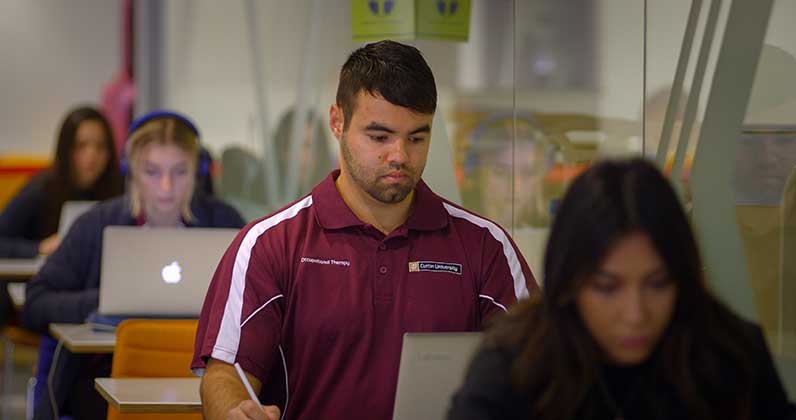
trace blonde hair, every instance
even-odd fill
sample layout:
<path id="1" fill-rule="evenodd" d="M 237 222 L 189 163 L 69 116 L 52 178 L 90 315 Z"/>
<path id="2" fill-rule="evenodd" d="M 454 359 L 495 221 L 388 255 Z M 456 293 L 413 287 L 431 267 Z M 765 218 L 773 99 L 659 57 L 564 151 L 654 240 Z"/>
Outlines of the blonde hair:
<path id="1" fill-rule="evenodd" d="M 188 195 L 181 210 L 182 219 L 191 223 L 195 218 L 191 211 L 190 204 L 192 200 L 195 179 L 194 174 L 198 162 L 199 152 L 198 138 L 194 130 L 180 120 L 171 117 L 155 118 L 143 124 L 128 136 L 125 148 L 125 155 L 128 160 L 130 173 L 135 175 L 141 164 L 141 151 L 151 144 L 166 145 L 174 145 L 189 156 L 190 170 L 190 182 Z M 130 182 L 130 211 L 134 218 L 140 217 L 142 210 L 142 201 L 141 196 L 134 182 Z"/>

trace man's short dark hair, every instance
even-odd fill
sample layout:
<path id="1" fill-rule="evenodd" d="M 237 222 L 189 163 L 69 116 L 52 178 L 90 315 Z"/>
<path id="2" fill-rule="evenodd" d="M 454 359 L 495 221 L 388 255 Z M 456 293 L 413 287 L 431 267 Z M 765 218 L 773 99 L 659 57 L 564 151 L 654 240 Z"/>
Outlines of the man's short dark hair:
<path id="1" fill-rule="evenodd" d="M 348 128 L 356 103 L 356 96 L 361 90 L 373 95 L 380 95 L 389 102 L 421 114 L 431 114 L 435 112 L 437 95 L 434 77 L 430 68 L 418 48 L 388 40 L 365 45 L 352 53 L 341 69 L 336 99 L 344 114 L 344 130 Z"/>

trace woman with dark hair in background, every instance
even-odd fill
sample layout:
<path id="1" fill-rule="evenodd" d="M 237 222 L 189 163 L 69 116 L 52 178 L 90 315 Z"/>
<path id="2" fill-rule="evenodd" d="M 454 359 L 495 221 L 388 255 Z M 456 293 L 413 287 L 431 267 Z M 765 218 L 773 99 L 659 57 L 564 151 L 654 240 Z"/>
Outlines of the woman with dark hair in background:
<path id="1" fill-rule="evenodd" d="M 54 251 L 60 240 L 57 235 L 61 209 L 64 202 L 71 200 L 101 201 L 123 193 L 124 186 L 114 145 L 112 132 L 106 118 L 95 109 L 88 107 L 79 107 L 68 113 L 61 126 L 53 165 L 47 170 L 33 177 L 10 202 L 0 216 L 0 258 L 31 258 L 40 254 L 48 255 Z"/>
<path id="2" fill-rule="evenodd" d="M 483 346 L 472 362 L 464 384 L 454 397 L 448 419 L 780 419 L 794 416 L 760 328 L 738 317 L 707 290 L 696 242 L 684 213 L 671 186 L 653 165 L 642 160 L 598 163 L 576 179 L 565 196 L 554 220 L 545 256 L 543 292 L 517 305 L 488 332 Z"/>

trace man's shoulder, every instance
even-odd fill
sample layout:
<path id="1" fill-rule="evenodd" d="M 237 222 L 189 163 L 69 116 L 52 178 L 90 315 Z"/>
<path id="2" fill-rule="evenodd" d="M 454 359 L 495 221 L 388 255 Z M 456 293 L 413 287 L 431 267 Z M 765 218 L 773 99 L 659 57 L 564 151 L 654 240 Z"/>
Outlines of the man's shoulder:
<path id="1" fill-rule="evenodd" d="M 444 209 L 447 213 L 449 227 L 447 231 L 449 235 L 456 235 L 456 240 L 466 248 L 486 248 L 498 250 L 503 249 L 503 252 L 512 254 L 516 252 L 514 242 L 509 233 L 501 226 L 496 222 L 473 211 L 451 202 L 441 197 Z"/>
<path id="2" fill-rule="evenodd" d="M 300 227 L 304 226 L 314 219 L 312 195 L 307 195 L 269 214 L 249 222 L 242 230 L 249 233 L 254 231 L 259 236 L 263 234 L 273 234 L 278 231 L 281 234 L 290 234 L 296 231 Z"/>
<path id="3" fill-rule="evenodd" d="M 442 204 L 448 215 L 450 222 L 458 226 L 473 229 L 503 234 L 508 235 L 504 228 L 494 221 L 471 210 L 467 209 L 444 198 L 440 197 Z"/>
<path id="4" fill-rule="evenodd" d="M 471 210 L 467 209 L 456 203 L 437 193 L 422 180 L 417 187 L 417 191 L 422 197 L 421 201 L 425 204 L 435 207 L 441 204 L 449 221 L 460 226 L 469 226 L 480 229 L 495 229 L 504 230 L 497 223 Z"/>

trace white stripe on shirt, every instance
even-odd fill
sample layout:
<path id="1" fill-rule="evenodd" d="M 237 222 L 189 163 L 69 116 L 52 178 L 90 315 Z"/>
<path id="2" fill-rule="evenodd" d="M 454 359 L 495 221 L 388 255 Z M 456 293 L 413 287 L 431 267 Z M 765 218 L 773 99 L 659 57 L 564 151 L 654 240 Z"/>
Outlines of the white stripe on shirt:
<path id="1" fill-rule="evenodd" d="M 229 292 L 217 338 L 212 352 L 211 357 L 233 364 L 239 347 L 241 331 L 242 304 L 246 283 L 246 274 L 249 266 L 252 250 L 258 238 L 269 229 L 286 220 L 293 218 L 302 210 L 312 205 L 312 196 L 310 194 L 290 207 L 263 220 L 251 227 L 240 244 L 235 258 Z"/>
<path id="2" fill-rule="evenodd" d="M 518 256 L 507 235 L 503 230 L 494 223 L 464 210 L 458 208 L 447 203 L 443 203 L 445 208 L 451 216 L 464 219 L 482 228 L 486 228 L 493 238 L 502 244 L 503 253 L 507 260 L 511 274 L 513 278 L 515 295 L 518 301 L 529 296 L 529 292 L 527 288 L 526 281 Z"/>

